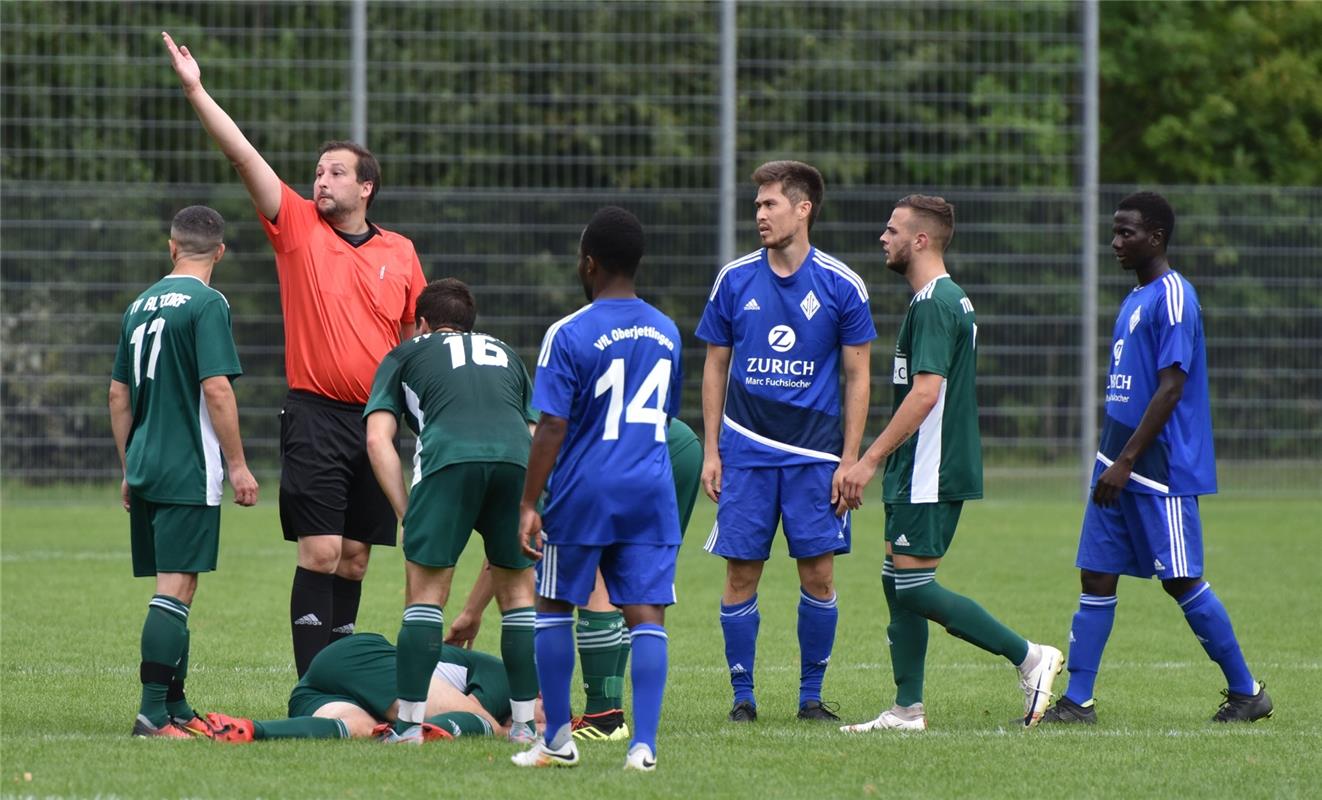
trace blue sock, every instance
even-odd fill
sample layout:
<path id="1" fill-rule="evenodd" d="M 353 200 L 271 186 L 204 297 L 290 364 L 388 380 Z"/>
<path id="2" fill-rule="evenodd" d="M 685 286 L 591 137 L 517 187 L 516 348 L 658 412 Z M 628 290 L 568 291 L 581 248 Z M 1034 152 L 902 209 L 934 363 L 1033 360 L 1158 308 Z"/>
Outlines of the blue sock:
<path id="1" fill-rule="evenodd" d="M 1210 658 L 1222 668 L 1230 691 L 1238 694 L 1255 695 L 1257 688 L 1245 661 L 1232 627 L 1231 621 L 1225 608 L 1208 583 L 1203 582 L 1177 600 L 1183 611 L 1188 623 Z"/>
<path id="2" fill-rule="evenodd" d="M 668 667 L 668 637 L 663 626 L 647 623 L 636 625 L 630 632 L 632 653 L 631 677 L 632 685 L 632 704 L 634 728 L 630 749 L 636 744 L 645 744 L 656 754 L 656 740 Z"/>
<path id="3" fill-rule="evenodd" d="M 538 678 L 542 692 L 546 722 L 545 742 L 553 748 L 560 748 L 570 736 L 571 713 L 570 708 L 570 689 L 575 660 L 574 619 L 572 613 L 544 613 L 539 611 L 536 615 L 534 644 Z"/>
<path id="4" fill-rule="evenodd" d="M 837 597 L 835 593 L 827 600 L 821 600 L 813 596 L 801 587 L 797 629 L 801 655 L 801 678 L 799 702 L 801 706 L 809 700 L 821 701 L 821 689 L 825 672 L 831 655 L 838 621 Z"/>
<path id="5" fill-rule="evenodd" d="M 748 600 L 742 603 L 731 605 L 722 604 L 720 608 L 720 618 L 725 644 L 726 655 L 735 702 L 747 701 L 755 705 L 754 692 L 754 665 L 760 617 L 756 594 Z"/>
<path id="6" fill-rule="evenodd" d="M 1080 705 L 1093 699 L 1095 683 L 1104 649 L 1114 624 L 1117 596 L 1101 596 L 1084 593 L 1080 595 L 1079 608 L 1072 620 L 1067 666 L 1070 674 L 1068 688 L 1063 696 Z"/>

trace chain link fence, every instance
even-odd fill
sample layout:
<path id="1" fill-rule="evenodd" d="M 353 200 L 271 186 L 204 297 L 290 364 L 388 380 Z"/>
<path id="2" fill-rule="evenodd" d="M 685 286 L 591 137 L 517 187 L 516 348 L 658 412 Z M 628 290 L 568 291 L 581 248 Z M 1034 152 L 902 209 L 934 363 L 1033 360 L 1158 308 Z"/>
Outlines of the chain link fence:
<path id="1" fill-rule="evenodd" d="M 104 395 L 124 305 L 167 269 L 167 222 L 183 204 L 211 204 L 227 218 L 229 251 L 213 282 L 231 301 L 245 375 L 237 385 L 245 443 L 258 474 L 273 475 L 278 465 L 278 410 L 284 394 L 282 321 L 271 253 L 236 175 L 199 126 L 168 65 L 159 33 L 167 29 L 199 59 L 205 84 L 287 183 L 307 192 L 319 142 L 352 134 L 356 107 L 385 172 L 372 219 L 414 239 L 429 278 L 453 275 L 475 286 L 481 328 L 505 339 L 530 362 L 546 326 L 583 301 L 573 273 L 578 231 L 596 207 L 615 202 L 636 212 L 649 233 L 640 289 L 685 331 L 684 417 L 698 424 L 702 343 L 690 335 L 729 241 L 738 254 L 756 248 L 748 174 L 764 159 L 792 157 L 817 164 L 829 187 L 813 240 L 868 279 L 880 337 L 874 348 L 873 436 L 889 406 L 889 356 L 908 290 L 883 268 L 876 239 L 895 199 L 914 190 L 942 193 L 958 207 L 958 231 L 948 262 L 979 309 L 983 430 L 989 475 L 1077 488 L 1082 420 L 1099 406 L 1081 390 L 1083 284 L 1080 278 L 1083 37 L 1080 5 L 1071 2 L 753 3 L 685 2 L 373 2 L 356 28 L 352 3 L 14 2 L 0 4 L 3 62 L 0 182 L 3 290 L 2 468 L 6 480 L 62 482 L 112 478 L 117 472 Z M 1207 319 L 1218 444 L 1225 488 L 1316 491 L 1322 436 L 1322 298 L 1320 190 L 1167 187 L 1179 216 L 1172 257 L 1200 290 Z M 1098 332 L 1103 350 L 1125 282 L 1105 248 L 1109 221 L 1101 220 Z M 722 215 L 722 180 L 736 179 L 734 220 Z M 734 56 L 733 91 L 722 80 L 722 47 Z M 1103 187 L 1104 215 L 1129 187 Z M 366 97 L 354 97 L 354 68 L 365 76 Z"/>

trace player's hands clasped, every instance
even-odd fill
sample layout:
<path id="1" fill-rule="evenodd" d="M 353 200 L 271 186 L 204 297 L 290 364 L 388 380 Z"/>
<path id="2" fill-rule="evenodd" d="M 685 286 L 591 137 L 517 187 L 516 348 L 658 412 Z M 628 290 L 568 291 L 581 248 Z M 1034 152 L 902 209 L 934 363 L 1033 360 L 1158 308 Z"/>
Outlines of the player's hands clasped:
<path id="1" fill-rule="evenodd" d="M 520 506 L 519 533 L 521 549 L 525 555 L 534 560 L 541 560 L 542 556 L 541 544 L 542 522 L 541 516 L 534 507 Z"/>
<path id="2" fill-rule="evenodd" d="M 701 478 L 702 487 L 707 496 L 714 502 L 718 502 L 721 491 L 722 469 L 722 464 L 719 454 L 714 452 L 707 452 L 704 456 Z"/>
<path id="3" fill-rule="evenodd" d="M 835 475 L 839 482 L 840 500 L 850 509 L 859 509 L 863 503 L 863 492 L 874 476 L 879 465 L 872 463 L 865 457 L 845 470 L 842 463 L 843 476 L 839 469 Z"/>
<path id="4" fill-rule="evenodd" d="M 847 501 L 843 489 L 843 478 L 857 461 L 846 461 L 842 460 L 833 474 L 831 489 L 831 503 L 835 510 L 836 516 L 842 517 L 847 511 L 858 508 L 861 503 L 861 498 L 858 505 L 850 505 Z"/>
<path id="5" fill-rule="evenodd" d="M 242 506 L 249 507 L 257 504 L 259 487 L 255 478 L 247 467 L 243 466 L 238 468 L 230 468 L 230 482 L 233 488 L 235 497 L 235 504 Z"/>
<path id="6" fill-rule="evenodd" d="M 168 33 L 163 31 L 162 36 L 170 55 L 172 66 L 179 78 L 184 89 L 188 90 L 201 86 L 200 67 L 186 46 L 178 47 Z"/>

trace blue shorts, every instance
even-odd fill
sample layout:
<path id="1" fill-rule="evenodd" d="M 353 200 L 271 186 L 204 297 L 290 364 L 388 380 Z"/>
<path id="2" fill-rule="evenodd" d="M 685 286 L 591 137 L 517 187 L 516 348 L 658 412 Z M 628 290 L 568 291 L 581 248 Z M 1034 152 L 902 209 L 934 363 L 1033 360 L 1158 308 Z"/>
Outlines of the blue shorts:
<path id="1" fill-rule="evenodd" d="M 726 467 L 723 472 L 715 525 L 703 549 L 729 559 L 766 561 L 770 555 L 772 542 L 778 523 L 782 524 L 790 556 L 796 559 L 810 558 L 830 553 L 843 554 L 850 552 L 851 541 L 850 513 L 839 518 L 830 502 L 832 477 L 838 465 L 825 462 L 783 467 L 748 468 Z"/>
<path id="2" fill-rule="evenodd" d="M 536 565 L 537 594 L 545 598 L 563 601 L 576 606 L 586 605 L 594 587 L 599 565 L 611 602 L 615 605 L 672 605 L 676 600 L 674 586 L 675 568 L 679 545 L 660 545 L 625 543 L 600 546 L 590 545 L 554 545 L 546 542 L 543 547 L 543 557 Z"/>
<path id="3" fill-rule="evenodd" d="M 1122 491 L 1115 506 L 1103 507 L 1088 501 L 1081 531 L 1076 566 L 1089 571 L 1147 578 L 1155 576 L 1161 580 L 1202 577 L 1203 571 L 1203 543 L 1197 496 L 1170 497 Z"/>

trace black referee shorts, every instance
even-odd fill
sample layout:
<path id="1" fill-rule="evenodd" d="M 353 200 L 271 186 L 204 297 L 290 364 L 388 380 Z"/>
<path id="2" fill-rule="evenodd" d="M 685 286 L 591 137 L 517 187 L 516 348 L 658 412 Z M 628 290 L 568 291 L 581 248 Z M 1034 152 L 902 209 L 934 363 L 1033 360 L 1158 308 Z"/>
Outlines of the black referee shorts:
<path id="1" fill-rule="evenodd" d="M 281 414 L 281 478 L 279 503 L 282 528 L 285 540 L 294 541 L 303 536 L 333 534 L 373 545 L 395 546 L 397 520 L 372 471 L 366 448 L 365 422 L 362 416 L 364 406 L 340 402 L 304 391 L 292 390 L 287 396 Z"/>

